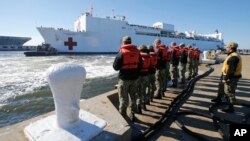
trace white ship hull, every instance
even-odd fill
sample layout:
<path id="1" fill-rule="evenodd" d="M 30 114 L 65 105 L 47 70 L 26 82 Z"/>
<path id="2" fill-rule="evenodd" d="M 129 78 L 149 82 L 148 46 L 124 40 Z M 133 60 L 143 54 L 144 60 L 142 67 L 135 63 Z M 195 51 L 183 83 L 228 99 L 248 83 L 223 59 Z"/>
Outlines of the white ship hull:
<path id="1" fill-rule="evenodd" d="M 133 25 L 129 25 L 126 21 L 110 19 L 98 18 L 87 15 L 82 15 L 75 24 L 75 31 L 71 31 L 62 29 L 58 29 L 42 27 L 37 28 L 39 32 L 40 32 L 46 43 L 57 49 L 58 53 L 114 53 L 118 52 L 121 44 L 121 38 L 126 35 L 131 36 L 133 44 L 139 45 L 144 44 L 149 45 L 153 43 L 156 38 L 160 38 L 164 44 L 168 45 L 172 42 L 183 43 L 195 46 L 200 48 L 200 50 L 205 50 L 216 49 L 224 46 L 223 40 L 216 39 L 212 40 L 203 40 L 179 37 L 175 37 L 164 34 L 160 34 L 162 30 L 151 27 Z"/>

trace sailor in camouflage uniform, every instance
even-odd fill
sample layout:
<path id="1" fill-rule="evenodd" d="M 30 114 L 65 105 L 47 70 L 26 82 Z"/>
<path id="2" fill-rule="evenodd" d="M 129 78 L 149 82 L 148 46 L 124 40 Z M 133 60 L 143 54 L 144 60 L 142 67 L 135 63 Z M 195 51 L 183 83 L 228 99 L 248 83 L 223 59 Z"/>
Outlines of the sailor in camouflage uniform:
<path id="1" fill-rule="evenodd" d="M 142 107 L 137 110 L 141 113 L 140 109 L 142 108 L 145 111 L 146 109 L 146 104 L 149 104 L 150 100 L 149 94 L 146 92 L 148 88 L 149 84 L 149 79 L 148 74 L 150 63 L 150 55 L 147 53 L 149 52 L 146 46 L 147 45 L 141 45 L 139 48 L 140 52 L 140 56 L 142 61 L 142 68 L 140 70 L 140 75 L 138 83 L 138 91 L 137 106 L 138 106 Z"/>
<path id="2" fill-rule="evenodd" d="M 178 46 L 180 46 L 180 59 L 179 72 L 180 76 L 181 84 L 185 84 L 186 79 L 185 75 L 186 71 L 187 60 L 188 54 L 188 50 L 189 49 L 185 48 L 185 44 L 183 43 L 182 43 Z"/>
<path id="3" fill-rule="evenodd" d="M 172 49 L 171 58 L 171 66 L 170 70 L 171 78 L 173 83 L 171 87 L 176 88 L 177 88 L 178 76 L 178 72 L 179 74 L 178 69 L 180 55 L 179 46 L 176 45 L 176 42 L 172 42 L 171 45 L 171 51 Z"/>
<path id="4" fill-rule="evenodd" d="M 163 44 L 161 44 L 161 40 L 160 39 L 156 39 L 155 42 L 155 51 L 158 57 L 157 63 L 156 66 L 156 71 L 155 76 L 156 80 L 155 82 L 156 86 L 156 90 L 154 96 L 154 98 L 161 99 L 163 95 L 164 96 L 165 89 L 164 85 L 165 87 L 166 80 L 166 76 L 165 72 L 166 64 L 165 56 L 167 55 L 167 51 L 165 45 Z"/>
<path id="5" fill-rule="evenodd" d="M 187 80 L 190 80 L 192 78 L 194 63 L 194 50 L 191 45 L 189 45 L 188 50 L 188 76 Z"/>
<path id="6" fill-rule="evenodd" d="M 149 84 L 148 89 L 149 87 L 148 91 L 151 103 L 153 101 L 154 93 L 156 89 L 155 80 L 155 74 L 156 70 L 157 60 L 158 59 L 157 54 L 156 54 L 154 49 L 153 46 L 149 45 L 148 47 L 150 58 L 149 76 Z"/>
<path id="7" fill-rule="evenodd" d="M 194 77 L 198 75 L 198 69 L 200 62 L 199 64 L 200 56 L 200 50 L 196 47 L 194 51 L 194 58 L 193 69 L 193 73 L 192 77 Z"/>
<path id="8" fill-rule="evenodd" d="M 119 111 L 123 117 L 127 117 L 127 107 L 128 107 L 130 114 L 129 112 L 129 117 L 133 122 L 134 118 L 134 113 L 137 112 L 136 109 L 136 94 L 138 90 L 138 85 L 139 71 L 142 65 L 142 61 L 140 58 L 140 53 L 136 46 L 132 44 L 131 39 L 129 36 L 125 36 L 122 40 L 122 44 L 120 48 L 120 50 L 115 59 L 113 65 L 114 70 L 119 70 L 118 90 L 119 102 Z"/>
<path id="9" fill-rule="evenodd" d="M 167 84 L 169 80 L 171 80 L 170 72 L 170 68 L 171 56 L 171 51 L 167 45 L 166 47 L 167 52 L 166 61 L 166 67 L 165 72 L 166 70 L 165 74 L 166 72 L 166 79 L 165 86 L 165 90 L 167 90 Z"/>
<path id="10" fill-rule="evenodd" d="M 242 70 L 242 61 L 241 57 L 237 51 L 238 44 L 234 42 L 230 42 L 227 47 L 228 55 L 223 64 L 222 71 L 222 76 L 219 85 L 218 93 L 216 98 L 210 101 L 219 103 L 223 101 L 220 99 L 224 96 L 227 103 L 228 103 L 228 107 L 222 110 L 222 111 L 226 112 L 230 112 L 230 113 L 234 112 L 234 108 L 233 105 L 234 105 L 236 100 L 235 96 L 235 92 L 237 87 L 237 84 L 239 80 L 242 76 L 241 72 Z"/>

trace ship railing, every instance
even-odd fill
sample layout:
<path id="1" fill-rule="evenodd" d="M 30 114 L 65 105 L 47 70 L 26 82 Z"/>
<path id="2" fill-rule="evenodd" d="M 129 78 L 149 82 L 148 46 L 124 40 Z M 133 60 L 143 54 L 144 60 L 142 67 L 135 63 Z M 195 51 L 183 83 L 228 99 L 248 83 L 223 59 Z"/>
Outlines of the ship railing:
<path id="1" fill-rule="evenodd" d="M 154 27 L 146 26 L 132 24 L 128 24 L 131 26 L 143 28 L 150 29 L 155 29 L 160 30 Z"/>
<path id="2" fill-rule="evenodd" d="M 58 29 L 58 30 L 63 31 L 71 31 L 69 29 L 59 28 Z"/>
<path id="3" fill-rule="evenodd" d="M 56 28 L 50 27 L 44 27 L 40 26 L 40 28 L 45 29 L 54 29 Z"/>
<path id="4" fill-rule="evenodd" d="M 204 38 L 190 37 L 179 36 L 166 34 L 151 33 L 145 32 L 136 32 L 137 35 L 145 35 L 150 36 L 163 37 L 176 38 L 181 39 L 194 40 L 209 41 L 213 41 L 220 42 L 220 40 L 216 39 L 211 39 L 209 40 Z"/>

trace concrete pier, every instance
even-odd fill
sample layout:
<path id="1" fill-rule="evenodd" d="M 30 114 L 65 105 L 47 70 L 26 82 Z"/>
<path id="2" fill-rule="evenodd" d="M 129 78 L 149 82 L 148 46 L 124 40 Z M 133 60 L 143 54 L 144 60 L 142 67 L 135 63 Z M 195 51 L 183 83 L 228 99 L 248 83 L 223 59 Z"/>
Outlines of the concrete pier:
<path id="1" fill-rule="evenodd" d="M 192 95 L 181 108 L 179 112 L 189 111 L 193 111 L 201 113 L 209 116 L 209 106 L 212 104 L 211 99 L 215 98 L 217 93 L 219 80 L 221 74 L 221 70 L 222 64 L 211 65 L 215 68 L 214 72 L 207 77 L 203 78 L 196 83 L 195 88 Z M 199 134 L 208 140 L 213 141 L 224 141 L 218 131 L 217 132 L 213 126 L 213 123 L 211 119 L 193 115 L 189 115 L 185 116 L 181 116 L 179 120 L 183 120 L 184 124 L 193 132 Z M 238 83 L 238 87 L 236 93 L 236 102 L 250 104 L 250 87 L 249 89 L 250 83 L 250 62 L 247 60 L 250 60 L 250 56 L 242 55 L 243 63 L 243 67 L 242 78 Z M 179 140 L 184 141 L 197 140 L 185 132 L 174 122 L 170 126 L 166 125 L 156 134 L 149 139 L 151 141 L 175 141 Z M 235 112 L 231 114 L 222 112 L 219 108 L 216 113 L 219 117 L 226 117 L 226 119 L 238 122 L 241 120 L 243 114 L 249 114 L 250 108 L 240 106 L 236 105 L 235 108 Z M 228 126 L 223 126 L 226 133 L 224 133 L 228 135 Z M 200 66 L 199 70 L 204 70 L 204 66 Z"/>

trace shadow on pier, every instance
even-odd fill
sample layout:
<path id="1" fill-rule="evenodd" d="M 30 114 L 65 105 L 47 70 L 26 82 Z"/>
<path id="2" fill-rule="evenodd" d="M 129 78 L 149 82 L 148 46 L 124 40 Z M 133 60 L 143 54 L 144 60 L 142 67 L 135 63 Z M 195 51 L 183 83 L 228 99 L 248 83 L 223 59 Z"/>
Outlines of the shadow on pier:
<path id="1" fill-rule="evenodd" d="M 195 89 L 190 97 L 180 109 L 176 117 L 175 121 L 169 126 L 164 126 L 157 134 L 152 136 L 149 140 L 162 140 L 160 139 L 169 140 L 195 140 L 216 141 L 229 140 L 229 124 L 233 123 L 244 124 L 250 124 L 250 120 L 248 115 L 250 114 L 250 107 L 249 103 L 250 99 L 250 79 L 240 79 L 236 93 L 236 98 L 235 113 L 226 113 L 221 110 L 226 106 L 222 104 L 211 109 L 212 105 L 211 99 L 215 98 L 217 94 L 219 79 L 219 77 L 211 75 L 207 77 L 203 78 L 196 82 Z M 212 118 L 215 117 L 223 121 L 218 121 L 218 126 L 220 127 L 215 127 L 215 124 Z"/>
<path id="2" fill-rule="evenodd" d="M 211 75 L 201 79 L 196 82 L 194 91 L 191 95 L 182 106 L 179 110 L 179 113 L 186 113 L 184 114 L 178 114 L 174 120 L 177 120 L 169 125 L 164 125 L 160 131 L 153 135 L 144 139 L 149 140 L 199 140 L 199 139 L 211 141 L 217 140 L 220 141 L 229 138 L 229 124 L 219 123 L 220 127 L 219 130 L 214 127 L 214 125 L 209 108 L 213 103 L 211 103 L 211 99 L 215 98 L 218 90 L 219 77 Z M 145 131 L 154 126 L 157 122 L 165 113 L 169 107 L 171 103 L 182 91 L 185 86 L 181 85 L 177 89 L 169 88 L 165 95 L 162 99 L 154 99 L 150 104 L 146 106 L 147 111 L 145 111 L 141 114 L 135 114 L 136 118 L 134 122 L 127 120 L 132 129 L 132 139 L 134 139 Z M 226 120 L 238 123 L 241 123 L 246 115 L 250 114 L 250 107 L 239 105 L 235 105 L 235 113 L 225 113 L 220 110 L 226 107 L 222 105 L 223 106 L 218 106 L 214 113 L 218 118 L 222 117 Z M 250 100 L 250 80 L 242 78 L 238 83 L 238 88 L 236 94 L 237 103 L 248 104 Z M 119 105 L 118 95 L 112 95 L 112 97 L 109 97 L 117 109 Z M 181 124 L 188 128 L 193 134 L 189 134 L 182 129 L 178 126 L 176 121 L 181 121 Z M 249 123 L 248 119 L 246 119 L 245 123 Z M 194 113 L 198 113 L 204 116 L 197 115 Z"/>

